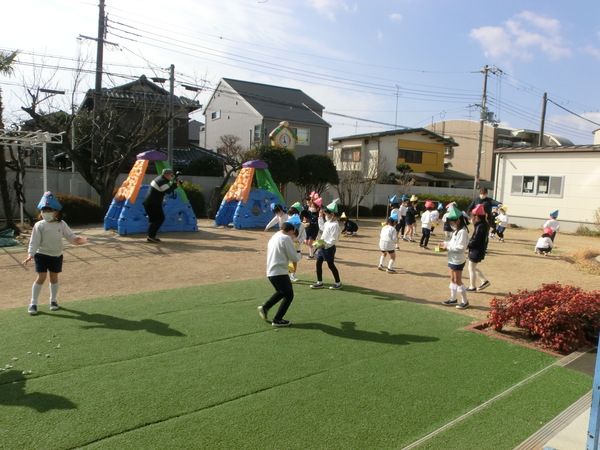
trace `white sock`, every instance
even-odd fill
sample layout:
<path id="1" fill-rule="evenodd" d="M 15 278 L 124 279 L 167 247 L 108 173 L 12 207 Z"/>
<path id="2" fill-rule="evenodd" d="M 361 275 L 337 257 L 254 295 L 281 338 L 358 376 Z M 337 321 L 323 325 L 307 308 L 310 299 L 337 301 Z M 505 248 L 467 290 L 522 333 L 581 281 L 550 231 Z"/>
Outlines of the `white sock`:
<path id="1" fill-rule="evenodd" d="M 453 301 L 457 299 L 457 292 L 458 286 L 454 283 L 450 283 L 450 285 L 449 286 L 451 295 L 450 300 L 454 300 Z"/>
<path id="2" fill-rule="evenodd" d="M 43 284 L 39 284 L 35 282 L 34 281 L 32 288 L 32 294 L 31 305 L 37 305 L 38 303 L 38 298 L 43 286 Z"/>
<path id="3" fill-rule="evenodd" d="M 390 259 L 389 263 L 388 261 L 388 266 L 387 268 L 391 270 L 392 269 L 393 269 L 394 260 Z"/>
<path id="4" fill-rule="evenodd" d="M 385 255 L 382 255 L 380 256 L 379 265 L 382 266 L 385 260 Z"/>
<path id="5" fill-rule="evenodd" d="M 56 302 L 56 296 L 59 288 L 59 284 L 58 282 L 56 283 L 50 283 L 50 302 Z"/>
<path id="6" fill-rule="evenodd" d="M 462 303 L 468 303 L 467 296 L 466 287 L 464 284 L 460 285 L 457 290 L 459 294 L 460 292 Z"/>

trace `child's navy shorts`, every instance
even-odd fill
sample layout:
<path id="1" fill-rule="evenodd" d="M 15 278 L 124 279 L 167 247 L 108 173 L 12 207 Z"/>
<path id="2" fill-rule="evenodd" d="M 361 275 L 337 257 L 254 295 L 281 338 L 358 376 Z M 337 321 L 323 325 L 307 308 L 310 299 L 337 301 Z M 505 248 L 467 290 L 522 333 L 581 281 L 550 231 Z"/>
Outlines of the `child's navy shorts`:
<path id="1" fill-rule="evenodd" d="M 463 271 L 466 262 L 465 262 L 461 264 L 454 264 L 448 263 L 448 267 L 452 270 L 457 271 Z"/>
<path id="2" fill-rule="evenodd" d="M 333 262 L 335 258 L 336 248 L 335 244 L 334 246 L 333 246 L 329 248 L 321 248 L 318 250 L 317 257 L 318 259 L 322 259 L 327 262 Z"/>
<path id="3" fill-rule="evenodd" d="M 34 255 L 35 268 L 37 273 L 44 273 L 48 271 L 55 273 L 59 273 L 62 271 L 63 259 L 63 255 L 56 257 L 38 253 Z"/>

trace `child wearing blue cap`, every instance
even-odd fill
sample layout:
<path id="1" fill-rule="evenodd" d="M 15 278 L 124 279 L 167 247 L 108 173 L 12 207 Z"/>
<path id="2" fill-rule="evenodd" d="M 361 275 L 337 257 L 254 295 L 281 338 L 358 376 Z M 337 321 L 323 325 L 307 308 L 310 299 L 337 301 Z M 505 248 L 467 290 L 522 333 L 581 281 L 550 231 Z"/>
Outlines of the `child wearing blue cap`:
<path id="1" fill-rule="evenodd" d="M 28 256 L 21 264 L 25 266 L 34 259 L 37 278 L 32 287 L 32 295 L 28 313 L 32 315 L 37 315 L 38 298 L 40 294 L 48 273 L 50 274 L 50 311 L 58 310 L 57 295 L 59 286 L 58 281 L 58 274 L 62 271 L 63 257 L 63 238 L 77 245 L 85 244 L 87 239 L 76 235 L 62 219 L 62 207 L 59 202 L 49 190 L 42 197 L 38 206 L 41 220 L 34 225 L 28 249 Z"/>
<path id="2" fill-rule="evenodd" d="M 560 224 L 558 220 L 557 221 L 559 211 L 557 210 L 550 213 L 550 220 L 546 221 L 543 227 L 544 229 L 548 227 L 552 229 L 552 234 L 549 236 L 553 243 L 557 233 L 560 228 Z"/>
<path id="3" fill-rule="evenodd" d="M 275 215 L 271 220 L 265 227 L 264 231 L 266 232 L 270 228 L 276 224 L 278 224 L 280 230 L 284 222 L 288 221 L 288 216 L 285 211 L 282 205 L 274 203 L 271 203 L 270 207 L 272 211 Z"/>

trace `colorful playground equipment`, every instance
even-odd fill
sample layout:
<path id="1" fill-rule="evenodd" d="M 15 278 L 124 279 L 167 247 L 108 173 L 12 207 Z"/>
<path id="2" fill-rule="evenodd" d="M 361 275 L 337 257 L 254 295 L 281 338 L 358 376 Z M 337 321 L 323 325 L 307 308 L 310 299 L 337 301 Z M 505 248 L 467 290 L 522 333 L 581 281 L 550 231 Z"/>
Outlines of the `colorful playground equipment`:
<path id="1" fill-rule="evenodd" d="M 104 230 L 116 229 L 120 235 L 146 232 L 148 227 L 148 220 L 145 209 L 142 203 L 149 186 L 142 183 L 150 162 L 154 162 L 158 173 L 161 173 L 164 168 L 169 168 L 166 155 L 156 150 L 152 150 L 136 155 L 137 160 L 126 179 L 118 190 L 104 219 Z M 163 205 L 165 216 L 165 221 L 158 232 L 181 231 L 198 231 L 196 216 L 183 189 L 179 187 L 171 194 L 166 196 Z"/>
<path id="2" fill-rule="evenodd" d="M 276 203 L 285 206 L 283 198 L 271 176 L 266 162 L 256 160 L 244 163 L 235 181 L 228 191 L 221 203 L 215 219 L 215 226 L 227 226 L 231 224 L 236 228 L 265 227 L 274 216 L 269 204 Z M 252 187 L 254 179 L 256 187 Z"/>

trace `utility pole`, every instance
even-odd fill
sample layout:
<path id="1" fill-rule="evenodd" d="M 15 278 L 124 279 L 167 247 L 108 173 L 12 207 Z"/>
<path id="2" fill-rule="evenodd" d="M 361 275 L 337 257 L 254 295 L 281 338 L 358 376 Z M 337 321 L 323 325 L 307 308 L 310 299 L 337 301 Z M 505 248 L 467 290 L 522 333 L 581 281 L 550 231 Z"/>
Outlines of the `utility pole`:
<path id="1" fill-rule="evenodd" d="M 172 63 L 170 66 L 170 79 L 169 77 L 170 84 L 168 112 L 169 116 L 168 126 L 167 143 L 167 153 L 169 166 L 173 169 L 173 136 L 174 122 L 173 118 L 174 110 L 174 86 L 175 80 L 174 69 L 175 67 Z"/>
<path id="2" fill-rule="evenodd" d="M 544 130 L 546 112 L 547 100 L 547 93 L 543 93 L 543 101 L 541 119 L 540 127 L 540 131 L 538 143 L 538 146 L 543 146 L 543 142 Z"/>
<path id="3" fill-rule="evenodd" d="M 91 172 L 94 173 L 94 160 L 95 156 L 98 152 L 98 148 L 99 144 L 98 139 L 98 121 L 101 111 L 101 100 L 102 78 L 103 54 L 105 31 L 105 0 L 99 0 L 99 14 L 98 27 L 97 48 L 96 67 L 95 88 L 94 93 L 93 114 L 94 130 L 92 136 L 91 159 Z"/>
<path id="4" fill-rule="evenodd" d="M 478 146 L 476 161 L 476 165 L 474 185 L 474 195 L 476 195 L 479 188 L 480 180 L 481 157 L 485 122 L 490 121 L 490 116 L 486 108 L 487 94 L 487 86 L 488 72 L 492 72 L 493 74 L 502 73 L 500 69 L 494 66 L 486 66 L 478 71 L 484 73 L 484 80 L 480 115 L 480 124 Z"/>
<path id="5" fill-rule="evenodd" d="M 398 107 L 399 88 L 398 84 L 397 86 L 396 84 L 396 104 L 395 115 L 394 128 L 397 129 L 398 127 L 397 123 Z"/>

